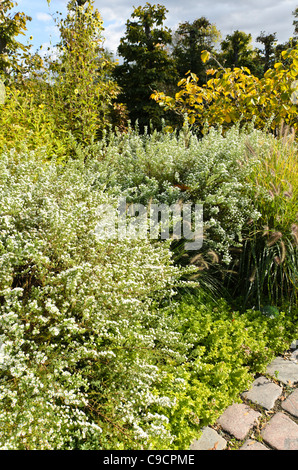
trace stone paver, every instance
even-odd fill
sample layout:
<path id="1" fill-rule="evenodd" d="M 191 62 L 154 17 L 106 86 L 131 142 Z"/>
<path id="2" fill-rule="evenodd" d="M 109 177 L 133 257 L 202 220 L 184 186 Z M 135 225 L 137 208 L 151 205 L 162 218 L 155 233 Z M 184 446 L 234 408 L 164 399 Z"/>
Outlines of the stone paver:
<path id="1" fill-rule="evenodd" d="M 277 412 L 266 425 L 261 434 L 265 442 L 272 447 L 277 450 L 298 450 L 298 425 L 292 420 L 282 412 Z"/>
<path id="2" fill-rule="evenodd" d="M 291 355 L 286 359 L 279 357 L 273 360 L 266 369 L 269 379 L 263 376 L 256 378 L 249 390 L 243 391 L 242 398 L 250 401 L 251 405 L 243 403 L 235 403 L 228 407 L 219 418 L 217 422 L 221 429 L 240 441 L 246 441 L 238 450 L 298 450 L 298 348 L 298 339 L 291 346 Z M 200 438 L 193 441 L 189 450 L 220 450 L 229 449 L 229 438 L 225 434 L 225 439 L 211 427 L 205 427 Z M 262 430 L 255 429 L 254 434 L 250 433 L 262 414 L 252 409 L 255 403 L 264 409 L 268 419 L 270 412 L 273 416 L 267 421 Z M 282 395 L 285 388 L 283 384 L 295 388 L 284 401 Z M 254 439 L 259 430 L 257 437 L 264 439 L 262 443 Z M 274 379 L 280 382 L 279 386 Z M 278 401 L 279 405 L 274 409 Z"/>
<path id="3" fill-rule="evenodd" d="M 236 403 L 228 407 L 220 417 L 217 422 L 222 428 L 224 430 L 238 439 L 241 440 L 245 439 L 251 429 L 256 423 L 261 414 L 255 411 L 251 408 L 244 404 L 240 404 Z"/>
<path id="4" fill-rule="evenodd" d="M 282 403 L 281 407 L 295 417 L 298 418 L 298 389 L 294 389 L 296 390 L 290 394 L 287 399 L 283 402 Z"/>
<path id="5" fill-rule="evenodd" d="M 296 362 L 294 363 L 298 363 L 298 350 L 296 350 L 291 354 L 290 359 L 290 360 Z"/>
<path id="6" fill-rule="evenodd" d="M 254 381 L 252 385 L 251 389 L 243 393 L 242 396 L 248 399 L 254 403 L 260 405 L 267 410 L 269 410 L 273 408 L 277 399 L 281 396 L 283 389 L 278 385 L 272 382 L 264 377 L 260 377 Z"/>
<path id="7" fill-rule="evenodd" d="M 277 380 L 285 384 L 293 384 L 298 383 L 298 365 L 292 361 L 283 359 L 282 357 L 278 357 L 272 361 L 267 368 L 266 372 L 273 377 L 277 378 Z"/>
<path id="8" fill-rule="evenodd" d="M 227 445 L 227 441 L 219 434 L 213 429 L 209 427 L 205 427 L 202 431 L 203 431 L 201 436 L 198 440 L 194 440 L 190 447 L 190 450 L 223 450 L 225 449 Z"/>
<path id="9" fill-rule="evenodd" d="M 244 444 L 243 446 L 238 449 L 241 450 L 253 450 L 251 451 L 260 450 L 269 450 L 268 448 L 259 442 L 256 441 L 251 439 L 248 439 Z"/>

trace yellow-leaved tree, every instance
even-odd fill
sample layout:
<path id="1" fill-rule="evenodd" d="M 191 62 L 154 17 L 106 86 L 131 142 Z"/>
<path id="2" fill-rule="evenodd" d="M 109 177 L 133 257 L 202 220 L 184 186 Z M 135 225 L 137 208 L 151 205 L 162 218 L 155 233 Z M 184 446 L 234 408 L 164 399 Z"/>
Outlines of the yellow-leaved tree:
<path id="1" fill-rule="evenodd" d="M 101 137 L 103 131 L 111 125 L 121 125 L 121 106 L 115 107 L 113 102 L 119 92 L 119 87 L 111 76 L 115 63 L 103 45 L 103 21 L 99 12 L 94 6 L 94 0 L 85 1 L 69 0 L 67 6 L 67 16 L 56 23 L 60 33 L 60 40 L 55 49 L 55 54 L 50 53 L 43 57 L 38 53 L 31 54 L 29 50 L 24 61 L 27 73 L 21 74 L 4 89 L 0 83 L 0 152 L 6 148 L 20 150 L 25 148 L 32 150 L 43 147 L 48 158 L 64 159 L 74 154 L 77 145 L 88 145 Z M 7 97 L 4 102 L 4 91 Z"/>
<path id="2" fill-rule="evenodd" d="M 273 68 L 268 69 L 262 78 L 255 77 L 246 66 L 232 69 L 225 69 L 219 64 L 219 69 L 208 69 L 207 74 L 208 78 L 206 84 L 199 86 L 197 75 L 190 73 L 178 83 L 180 90 L 172 97 L 156 91 L 150 96 L 162 106 L 179 114 L 187 116 L 189 122 L 202 130 L 204 125 L 221 125 L 224 129 L 232 125 L 241 119 L 245 122 L 255 121 L 255 126 L 262 129 L 269 125 L 271 130 L 278 129 L 282 122 L 298 131 L 297 107 L 298 99 L 298 47 L 281 52 L 281 62 L 275 63 Z M 208 51 L 202 51 L 202 61 L 207 62 L 211 56 Z"/>

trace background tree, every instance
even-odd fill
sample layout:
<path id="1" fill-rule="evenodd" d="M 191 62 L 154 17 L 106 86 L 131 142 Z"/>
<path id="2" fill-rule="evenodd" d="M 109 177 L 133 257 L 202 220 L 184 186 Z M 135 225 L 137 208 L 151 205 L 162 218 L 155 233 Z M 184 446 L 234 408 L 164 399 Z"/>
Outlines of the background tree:
<path id="1" fill-rule="evenodd" d="M 292 13 L 295 19 L 293 21 L 294 28 L 293 35 L 288 40 L 283 43 L 279 43 L 274 46 L 275 62 L 281 62 L 286 64 L 288 60 L 287 58 L 283 57 L 282 53 L 283 51 L 287 51 L 289 49 L 296 48 L 298 44 L 298 6 Z"/>
<path id="2" fill-rule="evenodd" d="M 60 41 L 56 48 L 57 52 L 54 57 L 50 55 L 43 58 L 37 53 L 26 58 L 26 73 L 21 80 L 14 80 L 7 89 L 7 98 L 0 114 L 0 151 L 3 141 L 8 148 L 46 149 L 46 156 L 62 159 L 78 154 L 79 144 L 87 145 L 101 137 L 103 130 L 113 124 L 115 120 L 114 116 L 113 101 L 116 97 L 119 89 L 112 77 L 113 62 L 103 47 L 103 23 L 100 15 L 93 5 L 95 1 L 89 0 L 79 6 L 75 0 L 70 0 L 67 5 L 68 11 L 66 18 L 56 21 L 60 34 Z"/>
<path id="3" fill-rule="evenodd" d="M 146 3 L 145 7 L 140 6 L 134 9 L 131 19 L 127 21 L 125 36 L 121 38 L 118 53 L 123 59 L 123 63 L 115 68 L 115 77 L 122 90 L 118 98 L 118 102 L 123 102 L 127 107 L 130 119 L 133 124 L 138 120 L 139 126 L 141 131 L 151 123 L 159 128 L 164 111 L 149 97 L 155 89 L 167 90 L 177 79 L 173 60 L 170 56 L 167 48 L 171 42 L 171 31 L 163 25 L 167 10 L 163 5 L 153 5 Z"/>
<path id="4" fill-rule="evenodd" d="M 205 123 L 209 126 L 222 126 L 223 132 L 228 128 L 237 123 L 251 122 L 257 128 L 264 129 L 270 126 L 271 131 L 277 133 L 283 124 L 296 132 L 298 131 L 296 98 L 295 82 L 298 77 L 298 47 L 281 52 L 283 62 L 275 63 L 273 68 L 269 69 L 260 79 L 252 74 L 248 68 L 221 69 L 217 70 L 210 69 L 206 72 L 211 77 L 204 86 L 199 86 L 196 74 L 191 74 L 179 82 L 180 91 L 173 97 L 158 92 L 153 94 L 152 98 L 167 108 L 183 115 L 187 113 L 190 124 L 194 124 L 198 131 L 206 132 Z M 202 60 L 208 60 L 211 54 L 204 50 L 202 54 Z"/>
<path id="5" fill-rule="evenodd" d="M 0 74 L 7 76 L 17 70 L 18 72 L 20 69 L 20 65 L 17 60 L 17 54 L 19 50 L 24 52 L 28 50 L 28 46 L 25 46 L 16 39 L 18 35 L 23 34 L 27 30 L 26 25 L 27 21 L 31 21 L 31 17 L 22 12 L 13 13 L 9 12 L 18 4 L 16 2 L 9 0 L 1 0 L 0 5 Z"/>
<path id="6" fill-rule="evenodd" d="M 214 52 L 214 46 L 220 37 L 220 33 L 214 24 L 211 24 L 209 20 L 203 17 L 197 19 L 192 23 L 187 22 L 181 23 L 173 36 L 175 44 L 173 48 L 173 56 L 176 62 L 176 66 L 180 79 L 189 71 L 195 73 L 198 77 L 200 82 L 205 82 L 206 78 L 206 67 L 201 58 L 201 54 L 203 50 L 207 50 L 210 52 Z"/>
<path id="7" fill-rule="evenodd" d="M 276 38 L 276 33 L 269 34 L 265 34 L 263 30 L 258 37 L 257 36 L 256 41 L 262 44 L 263 44 L 263 50 L 259 51 L 261 55 L 261 59 L 263 66 L 263 71 L 264 73 L 270 68 L 274 65 L 275 59 L 275 48 L 277 39 Z"/>
<path id="8" fill-rule="evenodd" d="M 294 35 L 297 36 L 298 36 L 298 6 L 292 13 L 294 16 L 293 24 L 295 29 L 294 30 Z"/>
<path id="9" fill-rule="evenodd" d="M 225 39 L 221 43 L 221 52 L 218 57 L 220 61 L 224 67 L 232 69 L 236 67 L 245 67 L 249 68 L 254 75 L 258 75 L 260 72 L 260 66 L 259 62 L 257 58 L 257 51 L 253 48 L 252 41 L 252 36 L 242 31 L 236 30 L 231 35 L 227 35 Z"/>
<path id="10" fill-rule="evenodd" d="M 82 5 L 78 5 L 77 0 L 70 0 L 67 6 L 68 12 L 67 16 L 58 23 L 61 41 L 57 46 L 59 53 L 58 58 L 50 63 L 50 69 L 52 73 L 52 101 L 51 105 L 55 111 L 57 121 L 65 132 L 70 131 L 79 142 L 88 143 L 97 138 L 109 122 L 112 110 L 112 101 L 117 96 L 118 88 L 111 76 L 114 65 L 103 47 L 103 22 L 98 10 L 94 8 L 94 0 L 87 0 Z"/>

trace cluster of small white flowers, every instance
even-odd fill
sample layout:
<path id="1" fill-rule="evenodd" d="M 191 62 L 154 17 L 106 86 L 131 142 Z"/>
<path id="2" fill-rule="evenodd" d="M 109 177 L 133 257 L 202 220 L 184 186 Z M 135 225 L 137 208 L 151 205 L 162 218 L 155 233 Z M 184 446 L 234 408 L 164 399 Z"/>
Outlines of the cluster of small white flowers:
<path id="1" fill-rule="evenodd" d="M 228 264 L 231 260 L 229 249 L 241 242 L 243 233 L 247 230 L 249 221 L 255 221 L 261 216 L 255 209 L 247 179 L 257 157 L 250 156 L 249 165 L 246 165 L 246 144 L 248 140 L 253 145 L 263 146 L 264 150 L 270 147 L 270 137 L 264 138 L 264 133 L 251 128 L 242 132 L 235 126 L 223 136 L 220 130 L 213 129 L 201 140 L 183 130 L 178 137 L 170 134 L 157 133 L 141 136 L 133 132 L 99 144 L 99 152 L 104 152 L 105 158 L 98 165 L 98 174 L 94 176 L 98 181 L 107 182 L 121 191 L 122 197 L 126 197 L 128 201 L 165 203 L 169 205 L 180 200 L 203 204 L 205 233 L 204 242 L 206 248 L 214 250 Z M 189 187 L 190 193 L 180 191 L 175 183 Z"/>
<path id="2" fill-rule="evenodd" d="M 54 163 L 44 165 L 37 155 L 18 155 L 12 153 L 3 155 L 0 160 L 1 185 L 0 190 L 0 309 L 0 397 L 2 401 L 0 416 L 0 449 L 66 449 L 98 442 L 99 448 L 104 419 L 91 417 L 89 412 L 90 396 L 97 386 L 103 387 L 103 395 L 112 397 L 116 393 L 124 407 L 114 410 L 122 416 L 123 409 L 127 410 L 126 423 L 132 422 L 137 440 L 146 438 L 149 446 L 151 437 L 160 427 L 161 439 L 172 439 L 162 414 L 153 415 L 146 421 L 143 416 L 150 413 L 150 406 L 170 407 L 171 401 L 165 394 L 157 396 L 149 391 L 163 373 L 155 362 L 157 347 L 160 354 L 176 355 L 174 344 L 179 344 L 179 333 L 171 330 L 170 319 L 151 308 L 153 300 L 175 292 L 175 284 L 180 275 L 179 269 L 173 266 L 167 244 L 155 246 L 148 240 L 98 240 L 94 235 L 98 205 L 109 201 L 109 195 L 93 186 L 94 174 L 84 171 L 74 163 L 61 168 Z"/>

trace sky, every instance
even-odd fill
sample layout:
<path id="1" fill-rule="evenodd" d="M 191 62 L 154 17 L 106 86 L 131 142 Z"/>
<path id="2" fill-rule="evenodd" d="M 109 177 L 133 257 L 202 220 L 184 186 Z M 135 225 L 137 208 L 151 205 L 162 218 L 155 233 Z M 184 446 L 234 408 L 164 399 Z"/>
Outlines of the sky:
<path id="1" fill-rule="evenodd" d="M 196 19 L 205 16 L 210 22 L 215 24 L 222 35 L 222 39 L 236 30 L 240 30 L 252 34 L 253 44 L 260 47 L 255 41 L 260 32 L 275 33 L 279 43 L 285 42 L 292 36 L 294 28 L 293 23 L 294 18 L 292 13 L 298 5 L 298 0 L 250 0 L 244 1 L 236 0 L 159 0 L 148 3 L 164 5 L 168 11 L 164 25 L 174 30 L 178 27 L 179 23 L 187 21 L 192 22 Z M 59 34 L 52 17 L 58 11 L 65 15 L 68 0 L 51 0 L 49 8 L 46 0 L 16 0 L 18 4 L 16 11 L 22 11 L 32 17 L 32 21 L 28 23 L 26 37 L 20 40 L 25 43 L 29 37 L 33 36 L 32 43 L 35 50 L 42 44 L 43 49 L 58 42 Z M 144 6 L 147 1 L 137 0 L 111 0 L 107 1 L 95 0 L 93 5 L 100 11 L 104 24 L 105 47 L 111 51 L 116 57 L 120 38 L 124 36 L 126 22 L 130 17 L 134 7 Z"/>

